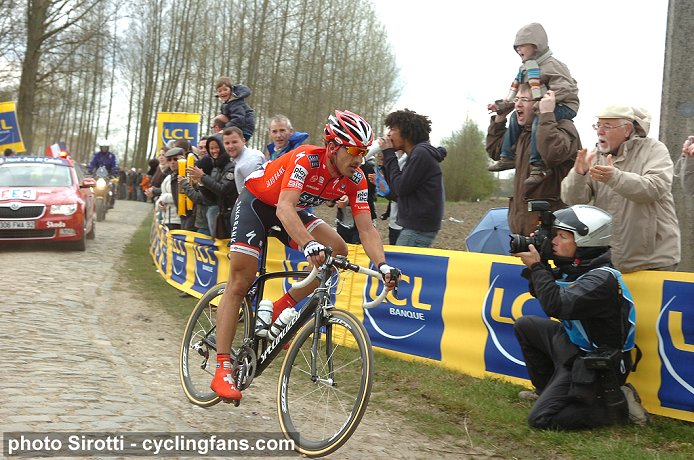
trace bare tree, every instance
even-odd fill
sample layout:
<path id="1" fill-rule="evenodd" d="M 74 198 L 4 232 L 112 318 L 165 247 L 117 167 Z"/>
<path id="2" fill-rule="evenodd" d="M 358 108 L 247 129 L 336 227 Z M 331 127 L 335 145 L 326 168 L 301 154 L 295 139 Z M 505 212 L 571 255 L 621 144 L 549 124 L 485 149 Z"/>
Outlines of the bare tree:
<path id="1" fill-rule="evenodd" d="M 398 95 L 398 70 L 383 27 L 376 19 L 369 0 L 230 0 L 219 8 L 210 8 L 206 0 L 28 0 L 19 11 L 26 16 L 26 37 L 14 36 L 3 30 L 1 36 L 11 38 L 10 45 L 0 52 L 7 62 L 22 63 L 0 75 L 0 93 L 17 94 L 20 125 L 26 140 L 49 143 L 64 137 L 85 156 L 92 151 L 98 136 L 110 136 L 118 129 L 125 129 L 125 150 L 118 153 L 130 166 L 142 165 L 154 152 L 157 113 L 161 111 L 201 112 L 203 133 L 220 107 L 214 97 L 213 80 L 222 75 L 229 75 L 235 83 L 247 84 L 254 92 L 247 102 L 256 110 L 257 126 L 250 145 L 261 148 L 266 142 L 266 121 L 277 112 L 288 114 L 297 129 L 308 132 L 315 143 L 319 142 L 326 116 L 335 109 L 351 109 L 361 114 L 377 126 Z M 16 0 L 0 0 L 0 13 L 18 16 Z M 116 128 L 114 114 L 126 111 L 122 128 Z M 18 57 L 11 61 L 13 51 Z"/>
<path id="2" fill-rule="evenodd" d="M 75 42 L 68 38 L 62 40 L 62 35 L 75 27 L 84 26 L 83 19 L 104 0 L 85 0 L 78 2 L 70 2 L 63 0 L 27 0 L 26 13 L 26 32 L 25 51 L 23 55 L 21 76 L 18 92 L 18 121 L 24 137 L 27 150 L 31 151 L 33 142 L 33 126 L 37 96 L 37 87 L 62 65 L 62 60 L 50 58 L 68 55 L 80 46 L 81 42 Z M 90 26 L 85 29 L 97 30 Z"/>

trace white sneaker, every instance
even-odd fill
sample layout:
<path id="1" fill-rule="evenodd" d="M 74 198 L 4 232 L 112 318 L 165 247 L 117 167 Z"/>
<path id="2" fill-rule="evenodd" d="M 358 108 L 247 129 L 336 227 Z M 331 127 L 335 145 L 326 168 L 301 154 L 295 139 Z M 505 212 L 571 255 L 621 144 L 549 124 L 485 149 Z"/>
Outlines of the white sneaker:
<path id="1" fill-rule="evenodd" d="M 646 425 L 648 420 L 648 413 L 641 404 L 641 400 L 635 388 L 629 382 L 625 386 L 619 387 L 624 394 L 628 405 L 629 417 L 630 421 L 635 424 L 641 426 Z"/>

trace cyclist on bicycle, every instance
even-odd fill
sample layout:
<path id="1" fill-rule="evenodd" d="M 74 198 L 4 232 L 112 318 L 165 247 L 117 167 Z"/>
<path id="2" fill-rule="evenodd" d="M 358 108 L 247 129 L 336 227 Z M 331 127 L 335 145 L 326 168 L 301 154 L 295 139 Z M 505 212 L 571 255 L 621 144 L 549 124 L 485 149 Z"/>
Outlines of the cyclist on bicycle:
<path id="1" fill-rule="evenodd" d="M 255 279 L 259 255 L 268 230 L 275 225 L 281 228 L 278 238 L 286 245 L 303 251 L 311 266 L 320 266 L 325 260 L 324 248 L 330 246 L 334 255 L 346 255 L 348 250 L 346 244 L 334 229 L 305 209 L 347 195 L 365 252 L 382 274 L 387 290 L 393 289 L 400 272 L 386 263 L 383 245 L 379 234 L 372 223 L 368 201 L 367 179 L 359 168 L 374 137 L 371 126 L 360 116 L 348 111 L 336 111 L 329 118 L 324 131 L 324 148 L 308 145 L 303 145 L 274 160 L 268 162 L 248 177 L 233 211 L 234 220 L 229 253 L 230 266 L 228 282 L 217 311 L 217 368 L 210 387 L 223 399 L 241 400 L 242 394 L 236 387 L 231 370 L 230 351 L 238 320 L 239 310 L 245 295 Z M 276 319 L 284 309 L 292 307 L 313 290 L 315 285 L 291 290 L 273 304 L 272 321 Z"/>

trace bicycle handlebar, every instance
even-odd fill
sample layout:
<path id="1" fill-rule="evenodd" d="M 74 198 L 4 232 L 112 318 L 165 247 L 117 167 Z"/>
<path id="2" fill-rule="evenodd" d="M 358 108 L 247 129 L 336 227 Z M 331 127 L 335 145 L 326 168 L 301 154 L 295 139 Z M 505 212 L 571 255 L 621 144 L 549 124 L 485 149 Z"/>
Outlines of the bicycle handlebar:
<path id="1" fill-rule="evenodd" d="M 341 269 L 345 269 L 377 278 L 382 281 L 382 274 L 378 271 L 350 263 L 346 258 L 341 257 L 337 258 L 328 255 L 324 267 L 331 265 Z M 307 286 L 317 277 L 318 269 L 314 266 L 310 273 L 302 280 L 292 284 L 292 287 L 297 289 Z M 385 298 L 388 292 L 384 285 L 378 296 L 370 302 L 365 302 L 363 305 L 364 308 L 369 309 L 379 305 Z"/>
<path id="2" fill-rule="evenodd" d="M 303 280 L 294 283 L 293 282 L 291 287 L 295 289 L 297 289 L 305 287 L 313 281 L 316 277 L 318 273 L 318 269 L 314 266 L 312 270 Z"/>

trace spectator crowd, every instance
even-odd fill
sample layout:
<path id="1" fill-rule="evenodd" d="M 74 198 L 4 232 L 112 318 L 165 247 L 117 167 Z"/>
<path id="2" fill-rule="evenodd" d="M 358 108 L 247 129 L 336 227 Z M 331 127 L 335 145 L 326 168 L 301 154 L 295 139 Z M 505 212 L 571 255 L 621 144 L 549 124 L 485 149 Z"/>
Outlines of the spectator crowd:
<path id="1" fill-rule="evenodd" d="M 514 327 L 535 389 L 521 393 L 520 398 L 538 401 L 528 418 L 532 427 L 558 429 L 589 428 L 623 422 L 645 423 L 647 418 L 635 389 L 625 381 L 634 366 L 631 353 L 636 345 L 624 333 L 634 327 L 632 301 L 620 274 L 643 270 L 677 270 L 681 258 L 680 231 L 671 188 L 676 176 L 687 193 L 694 194 L 694 135 L 684 141 L 681 160 L 675 167 L 665 144 L 649 136 L 651 118 L 647 110 L 636 105 L 605 105 L 595 116 L 595 148 L 585 149 L 573 120 L 580 109 L 579 88 L 567 65 L 554 56 L 543 26 L 535 22 L 519 28 L 513 47 L 522 62 L 506 96 L 487 105 L 491 115 L 485 143 L 491 171 L 516 170 L 508 210 L 510 232 L 527 236 L 536 231 L 537 214 L 528 211 L 528 201 L 546 201 L 553 220 L 549 253 L 532 245 L 516 254 L 526 266 L 523 275 L 548 316 L 561 321 L 522 317 Z M 398 270 L 386 265 L 382 244 L 372 231 L 377 218 L 388 219 L 390 245 L 430 247 L 440 231 L 445 205 L 442 165 L 448 151 L 430 144 L 431 122 L 427 116 L 406 109 L 390 112 L 382 122 L 386 133 L 375 137 L 370 125 L 357 114 L 338 110 L 329 117 L 321 147 L 304 145 L 309 135 L 295 129 L 287 115 L 272 115 L 265 130 L 270 141 L 263 152 L 246 145 L 255 132 L 255 111 L 247 104 L 252 89 L 221 76 L 213 84 L 220 105 L 209 131 L 194 144 L 184 139 L 170 141 L 148 162 L 148 169 L 118 167 L 118 199 L 153 201 L 161 223 L 172 229 L 192 230 L 219 239 L 230 239 L 232 268 L 240 292 L 257 268 L 246 256 L 256 257 L 261 247 L 238 241 L 237 228 L 253 235 L 265 232 L 268 222 L 285 227 L 287 239 L 300 237 L 292 242 L 314 263 L 327 241 L 339 252 L 346 243 L 361 244 L 390 282 Z M 614 386 L 577 386 L 576 379 L 591 375 L 583 359 L 600 353 L 616 362 Z M 311 208 L 324 203 L 335 208 L 334 233 L 310 233 L 316 221 Z M 230 361 L 229 355 L 218 355 L 219 367 L 213 383 L 216 392 L 240 400 L 240 391 L 226 383 Z M 272 320 L 302 297 L 288 294 L 275 302 Z M 234 311 L 238 303 L 230 288 L 219 311 Z M 290 173 L 292 177 L 269 199 L 268 190 Z M 379 217 L 375 205 L 379 196 L 388 201 L 387 211 Z M 219 343 L 230 340 L 220 327 Z M 332 175 L 310 172 L 319 166 Z M 342 193 L 328 189 L 340 184 Z"/>

